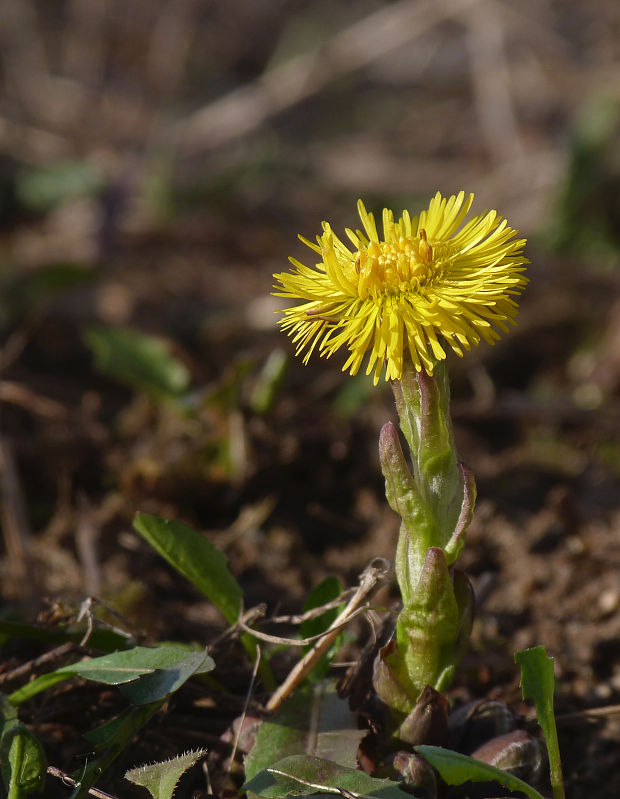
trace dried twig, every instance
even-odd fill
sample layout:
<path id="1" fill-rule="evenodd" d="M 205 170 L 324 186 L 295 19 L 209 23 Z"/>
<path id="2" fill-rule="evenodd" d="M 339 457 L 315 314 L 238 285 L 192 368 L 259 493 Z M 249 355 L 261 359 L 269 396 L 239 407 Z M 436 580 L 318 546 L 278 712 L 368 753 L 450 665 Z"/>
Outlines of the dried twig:
<path id="1" fill-rule="evenodd" d="M 584 721 L 590 719 L 596 719 L 614 717 L 620 717 L 620 704 L 601 707 L 585 709 L 581 711 L 572 712 L 558 715 L 555 719 L 559 725 L 576 721 Z"/>
<path id="2" fill-rule="evenodd" d="M 73 788 L 78 788 L 81 783 L 78 782 L 58 768 L 53 766 L 47 766 L 47 774 L 61 780 L 66 785 Z M 119 798 L 94 787 L 89 789 L 88 790 L 88 794 L 99 799 L 117 799 Z"/>
<path id="3" fill-rule="evenodd" d="M 315 608 L 309 610 L 301 614 L 286 615 L 280 616 L 274 616 L 269 619 L 271 622 L 276 623 L 301 624 L 305 622 L 321 616 L 328 610 L 339 607 L 344 601 L 349 599 L 356 589 L 352 588 L 344 591 L 335 599 Z"/>
<path id="4" fill-rule="evenodd" d="M 369 610 L 368 606 L 364 606 L 358 608 L 339 624 L 337 628 L 332 626 L 327 630 L 316 635 L 301 639 L 299 638 L 290 638 L 272 635 L 258 631 L 248 626 L 241 619 L 238 623 L 242 630 L 263 641 L 277 645 L 304 647 L 319 640 L 329 633 L 339 630 L 345 626 L 354 618 L 358 615 L 365 613 Z"/>
<path id="5" fill-rule="evenodd" d="M 344 609 L 313 649 L 308 652 L 296 665 L 291 671 L 285 680 L 272 696 L 266 706 L 267 710 L 274 711 L 293 691 L 325 653 L 329 648 L 337 636 L 343 622 L 348 621 L 363 604 L 368 596 L 385 580 L 391 569 L 389 562 L 382 558 L 375 558 L 360 576 L 359 586 Z"/>
<path id="6" fill-rule="evenodd" d="M 40 666 L 47 665 L 55 662 L 76 649 L 76 645 L 72 642 L 68 642 L 54 648 L 31 660 L 9 671 L 0 674 L 0 685 L 10 682 L 14 680 L 26 677 L 37 670 Z"/>
<path id="7" fill-rule="evenodd" d="M 297 56 L 261 75 L 258 79 L 197 111 L 173 127 L 172 133 L 178 144 L 178 153 L 183 156 L 194 155 L 228 142 L 231 138 L 244 136 L 275 115 L 314 94 L 333 81 L 369 64 L 402 45 L 422 36 L 439 22 L 465 11 L 480 0 L 445 0 L 442 4 L 433 0 L 423 3 L 410 0 L 399 0 L 369 15 L 334 35 L 325 45 L 314 52 Z"/>
<path id="8" fill-rule="evenodd" d="M 53 420 L 60 420 L 69 417 L 69 411 L 65 406 L 58 402 L 47 397 L 37 394 L 26 386 L 16 382 L 4 380 L 0 382 L 0 402 L 8 402 L 21 407 L 29 411 L 34 414 Z"/>

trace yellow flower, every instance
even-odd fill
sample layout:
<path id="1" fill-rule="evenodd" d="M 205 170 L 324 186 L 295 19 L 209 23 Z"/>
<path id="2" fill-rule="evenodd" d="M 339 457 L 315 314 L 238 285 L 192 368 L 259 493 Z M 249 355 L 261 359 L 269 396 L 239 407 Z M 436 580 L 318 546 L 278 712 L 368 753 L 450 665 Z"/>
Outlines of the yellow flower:
<path id="1" fill-rule="evenodd" d="M 285 309 L 281 325 L 297 344 L 297 355 L 305 350 L 305 363 L 318 343 L 320 355 L 328 357 L 346 344 L 350 354 L 342 369 L 356 375 L 366 352 L 370 353 L 365 373 L 373 372 L 376 385 L 386 364 L 385 380 L 401 379 L 407 350 L 416 369 L 431 373 L 436 362 L 446 357 L 446 344 L 460 356 L 483 339 L 491 344 L 500 337 L 495 328 L 506 331 L 506 322 L 513 322 L 518 310 L 514 297 L 519 295 L 528 281 L 523 272 L 528 261 L 521 253 L 526 239 L 514 239 L 517 232 L 492 210 L 464 222 L 474 198 L 461 193 L 445 198 L 438 192 L 418 218 L 405 211 L 396 223 L 392 211 L 383 209 L 383 237 L 379 236 L 373 215 L 358 200 L 358 210 L 364 230 L 345 230 L 352 247 L 340 240 L 325 221 L 316 245 L 300 235 L 300 239 L 322 258 L 312 269 L 292 257 L 293 271 L 274 275 L 281 285 L 275 285 L 275 295 L 304 300 L 301 304 Z"/>

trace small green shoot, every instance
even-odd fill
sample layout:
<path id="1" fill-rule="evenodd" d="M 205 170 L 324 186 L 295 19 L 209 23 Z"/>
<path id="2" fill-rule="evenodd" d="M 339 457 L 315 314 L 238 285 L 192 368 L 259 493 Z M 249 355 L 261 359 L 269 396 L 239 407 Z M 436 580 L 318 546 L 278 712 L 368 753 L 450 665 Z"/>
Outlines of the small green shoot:
<path id="1" fill-rule="evenodd" d="M 100 326 L 91 326 L 84 332 L 84 341 L 93 351 L 98 369 L 121 383 L 148 394 L 156 400 L 177 400 L 188 388 L 190 378 L 188 370 L 182 362 L 172 355 L 170 344 L 164 339 L 148 335 L 129 329 Z"/>
<path id="2" fill-rule="evenodd" d="M 532 700 L 535 706 L 538 720 L 544 735 L 548 753 L 552 786 L 554 799 L 564 799 L 565 795 L 553 704 L 554 688 L 554 662 L 552 657 L 547 657 L 543 646 L 538 646 L 517 652 L 514 656 L 516 663 L 521 667 L 521 685 L 523 698 Z"/>
<path id="3" fill-rule="evenodd" d="M 259 374 L 251 394 L 249 404 L 253 412 L 259 414 L 266 414 L 271 410 L 277 397 L 283 381 L 288 361 L 288 356 L 283 350 L 278 348 L 271 352 Z"/>

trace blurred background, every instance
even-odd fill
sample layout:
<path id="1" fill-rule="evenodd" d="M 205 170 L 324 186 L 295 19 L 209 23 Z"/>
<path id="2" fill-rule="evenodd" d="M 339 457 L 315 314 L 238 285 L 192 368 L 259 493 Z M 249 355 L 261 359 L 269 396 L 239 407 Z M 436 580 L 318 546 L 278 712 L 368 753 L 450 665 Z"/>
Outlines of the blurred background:
<path id="1" fill-rule="evenodd" d="M 371 557 L 393 555 L 398 521 L 385 505 L 376 449 L 378 430 L 395 413 L 389 387 L 374 390 L 367 378 L 341 375 L 342 356 L 303 366 L 275 325 L 280 301 L 270 296 L 273 272 L 287 269 L 287 255 L 312 260 L 296 233 L 313 238 L 325 218 L 338 230 L 356 223 L 355 202 L 361 195 L 369 208 L 421 209 L 435 192 L 475 191 L 475 213 L 494 207 L 529 239 L 529 284 L 517 327 L 492 349 L 484 345 L 452 365 L 456 441 L 478 479 L 479 503 L 464 561 L 477 586 L 481 614 L 462 680 L 483 694 L 507 684 L 517 697 L 512 650 L 542 642 L 557 659 L 560 699 L 568 710 L 620 702 L 620 438 L 620 6 L 616 0 L 419 0 L 327 2 L 231 0 L 3 0 L 0 12 L 0 332 L 2 343 L 0 469 L 3 535 L 0 566 L 3 618 L 69 617 L 85 595 L 101 597 L 146 635 L 203 639 L 218 616 L 130 532 L 136 509 L 186 520 L 223 548 L 246 591 L 246 606 L 262 601 L 296 610 L 314 584 L 330 573 L 350 584 Z M 574 786 L 616 779 L 618 722 L 610 718 L 600 735 L 572 729 Z"/>

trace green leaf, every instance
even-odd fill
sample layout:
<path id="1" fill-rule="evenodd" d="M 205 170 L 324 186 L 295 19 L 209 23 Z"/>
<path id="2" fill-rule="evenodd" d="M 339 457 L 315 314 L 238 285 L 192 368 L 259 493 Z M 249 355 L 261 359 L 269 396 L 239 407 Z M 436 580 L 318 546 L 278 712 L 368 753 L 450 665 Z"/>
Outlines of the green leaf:
<path id="1" fill-rule="evenodd" d="M 85 343 L 93 350 L 97 366 L 100 370 L 121 383 L 145 392 L 156 398 L 176 398 L 186 390 L 189 384 L 189 373 L 185 366 L 171 354 L 171 346 L 163 339 L 127 329 L 101 326 L 91 326 L 84 333 Z"/>
<path id="2" fill-rule="evenodd" d="M 203 536 L 183 523 L 165 520 L 145 513 L 137 513 L 133 523 L 134 529 L 163 557 L 182 575 L 192 583 L 211 600 L 230 624 L 236 624 L 243 606 L 243 591 L 228 568 L 228 560 L 224 554 Z M 275 690 L 276 685 L 267 660 L 262 658 L 259 664 L 259 674 L 265 687 L 270 690 Z M 256 639 L 244 632 L 240 640 L 252 660 L 256 657 Z"/>
<path id="3" fill-rule="evenodd" d="M 70 678 L 72 675 L 68 673 L 60 673 L 57 670 L 40 676 L 11 693 L 8 697 L 9 702 L 17 706 L 59 683 Z"/>
<path id="4" fill-rule="evenodd" d="M 78 770 L 72 776 L 79 783 L 69 799 L 82 799 L 88 796 L 90 788 L 98 781 L 103 773 L 126 748 L 140 730 L 161 707 L 165 700 L 161 700 L 150 704 L 129 708 L 117 718 L 84 735 L 98 750 L 102 750 L 101 755 L 93 760 L 89 760 L 84 768 Z"/>
<path id="5" fill-rule="evenodd" d="M 136 680 L 144 675 L 150 676 L 157 671 L 164 672 L 176 670 L 188 660 L 194 665 L 194 671 L 208 671 L 214 668 L 214 661 L 205 652 L 193 652 L 183 645 L 163 645 L 158 647 L 136 647 L 132 649 L 106 655 L 63 667 L 57 671 L 78 675 L 88 679 L 113 685 L 118 685 Z"/>
<path id="6" fill-rule="evenodd" d="M 2 738 L 0 745 L 0 768 L 5 785 L 8 791 L 8 799 L 20 799 L 31 793 L 42 789 L 45 777 L 47 765 L 44 751 L 38 739 L 22 724 L 16 724 Z"/>
<path id="7" fill-rule="evenodd" d="M 178 690 L 191 676 L 208 672 L 215 668 L 215 664 L 212 658 L 202 651 L 190 655 L 184 659 L 173 664 L 166 668 L 160 668 L 151 674 L 144 675 L 135 682 L 121 687 L 121 691 L 134 705 L 148 704 L 164 698 L 168 695 Z"/>
<path id="8" fill-rule="evenodd" d="M 125 779 L 137 785 L 145 787 L 154 799 L 171 799 L 178 782 L 183 773 L 196 764 L 196 762 L 206 754 L 206 750 L 198 750 L 185 753 L 169 760 L 135 768 L 126 772 Z"/>
<path id="9" fill-rule="evenodd" d="M 215 667 L 213 660 L 204 652 L 193 653 L 185 647 L 174 645 L 167 645 L 154 648 L 137 647 L 68 665 L 40 677 L 13 693 L 8 699 L 14 704 L 18 704 L 63 680 L 76 676 L 111 685 L 119 685 L 136 681 L 131 687 L 126 687 L 123 691 L 134 704 L 144 704 L 154 702 L 175 691 L 193 674 L 207 672 Z"/>
<path id="10" fill-rule="evenodd" d="M 288 354 L 283 350 L 278 348 L 272 351 L 268 357 L 256 381 L 250 397 L 250 407 L 255 413 L 266 414 L 271 410 L 282 384 L 288 361 Z"/>
<path id="11" fill-rule="evenodd" d="M 411 799 L 411 794 L 403 791 L 397 783 L 387 779 L 375 778 L 358 769 L 344 767 L 332 761 L 308 755 L 291 755 L 280 760 L 272 766 L 260 772 L 246 783 L 241 789 L 269 799 L 279 799 L 290 796 L 297 796 L 313 794 L 317 792 L 335 794 L 342 796 L 344 791 L 356 797 L 379 797 L 383 799 Z"/>
<path id="12" fill-rule="evenodd" d="M 19 201 L 28 210 L 42 213 L 80 197 L 94 196 L 100 191 L 103 185 L 102 175 L 94 166 L 86 162 L 74 161 L 64 161 L 42 167 L 36 166 L 26 166 L 19 171 L 16 180 L 16 193 Z"/>
<path id="13" fill-rule="evenodd" d="M 124 746 L 164 703 L 163 699 L 150 704 L 128 708 L 116 717 L 105 723 L 84 733 L 84 737 L 94 746 L 98 752 L 117 745 Z"/>
<path id="14" fill-rule="evenodd" d="M 181 574 L 191 582 L 212 601 L 230 624 L 235 624 L 241 611 L 243 594 L 240 586 L 229 570 L 226 556 L 203 536 L 186 525 L 176 521 L 169 521 L 144 513 L 137 513 L 133 525 L 135 530 Z"/>
<path id="15" fill-rule="evenodd" d="M 439 773 L 442 779 L 449 785 L 460 785 L 468 781 L 477 782 L 497 782 L 511 791 L 519 791 L 526 794 L 531 799 L 544 799 L 540 793 L 523 781 L 507 772 L 463 754 L 435 746 L 421 745 L 415 747 L 415 751 L 423 756 Z"/>
<path id="16" fill-rule="evenodd" d="M 3 736 L 19 723 L 18 718 L 17 709 L 4 695 L 0 694 L 0 741 L 2 740 Z"/>
<path id="17" fill-rule="evenodd" d="M 292 697 L 285 701 L 277 712 L 261 724 L 254 746 L 245 761 L 246 779 L 250 779 L 285 756 L 304 753 L 335 762 L 341 766 L 355 768 L 359 743 L 366 732 L 357 728 L 357 723 L 346 702 L 338 697 L 333 683 L 324 682 L 311 684 L 297 691 Z"/>
<path id="18" fill-rule="evenodd" d="M 303 607 L 304 612 L 318 608 L 338 598 L 343 593 L 343 587 L 335 577 L 328 577 L 313 589 Z M 343 605 L 326 610 L 327 611 L 319 616 L 303 622 L 300 627 L 300 634 L 302 638 L 310 638 L 326 631 L 335 620 L 342 609 Z M 315 679 L 324 678 L 329 670 L 329 662 L 341 645 L 342 639 L 342 634 L 340 634 L 328 651 L 311 672 L 311 676 Z M 312 643 L 303 649 L 307 651 L 312 647 Z"/>
<path id="19" fill-rule="evenodd" d="M 553 706 L 554 686 L 554 673 L 553 658 L 547 657 L 544 647 L 537 646 L 532 648 L 516 652 L 514 656 L 515 662 L 521 667 L 521 685 L 523 698 L 534 702 L 539 723 L 543 731 L 548 752 L 551 776 L 551 782 L 555 799 L 563 799 L 564 792 L 561 761 Z"/>

